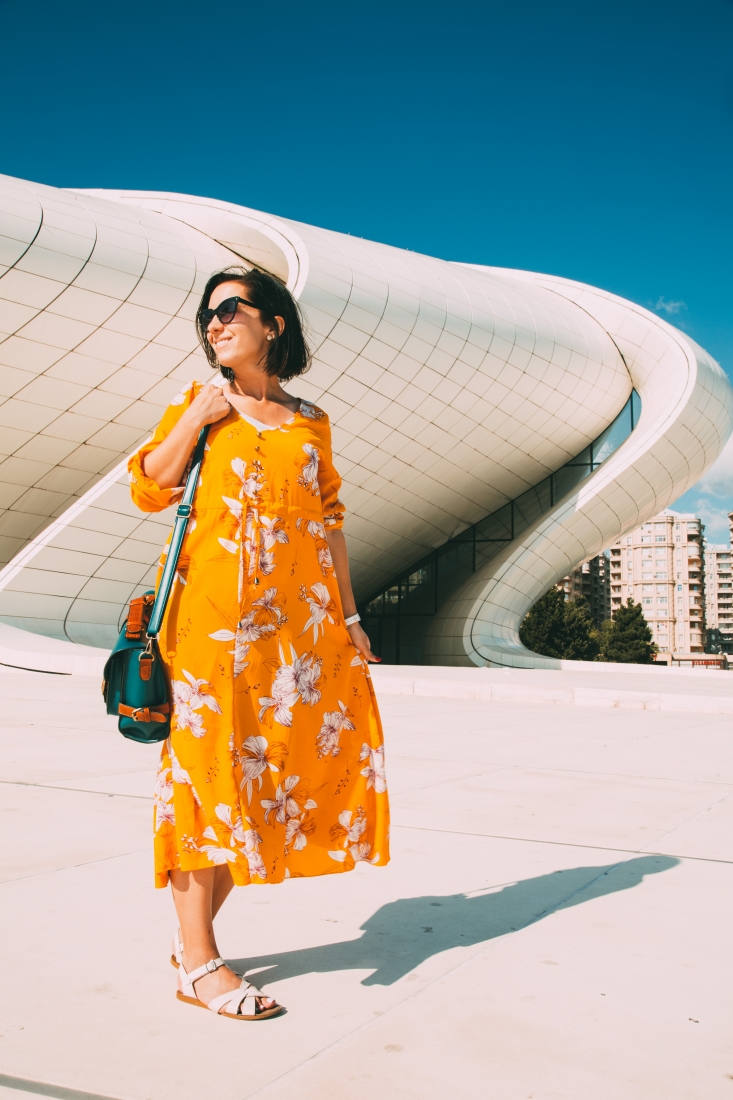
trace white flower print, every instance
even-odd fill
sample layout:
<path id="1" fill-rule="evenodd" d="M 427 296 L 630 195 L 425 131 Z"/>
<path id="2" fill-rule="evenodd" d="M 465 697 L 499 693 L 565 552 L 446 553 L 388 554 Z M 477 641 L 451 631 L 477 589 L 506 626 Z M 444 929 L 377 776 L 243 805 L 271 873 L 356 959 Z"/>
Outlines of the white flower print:
<path id="1" fill-rule="evenodd" d="M 339 815 L 339 824 L 331 828 L 330 833 L 332 840 L 343 838 L 343 847 L 347 851 L 329 851 L 329 856 L 337 862 L 345 862 L 348 853 L 355 862 L 366 861 L 374 863 L 380 859 L 378 853 L 370 859 L 371 846 L 368 842 L 361 840 L 367 826 L 366 816 L 362 810 L 357 810 L 354 817 L 354 811 L 344 810 Z"/>
<path id="2" fill-rule="evenodd" d="M 230 835 L 230 847 L 234 847 L 236 843 L 244 844 L 246 840 L 246 832 L 243 827 L 242 820 L 238 810 L 233 813 L 232 808 L 224 803 L 220 803 L 215 808 L 216 815 L 219 819 L 229 831 Z"/>
<path id="3" fill-rule="evenodd" d="M 300 407 L 300 411 L 301 415 L 308 419 L 315 420 L 321 419 L 324 415 L 323 411 L 319 408 L 301 398 Z"/>
<path id="4" fill-rule="evenodd" d="M 223 501 L 227 504 L 229 510 L 237 523 L 241 523 L 243 512 L 243 505 L 241 501 L 226 496 L 222 496 Z"/>
<path id="5" fill-rule="evenodd" d="M 296 528 L 299 530 L 304 529 L 309 535 L 315 539 L 320 537 L 325 539 L 325 530 L 323 524 L 319 521 L 302 517 L 296 518 Z"/>
<path id="6" fill-rule="evenodd" d="M 250 646 L 246 640 L 246 635 L 242 628 L 242 623 L 239 623 L 235 632 L 224 629 L 215 632 L 209 635 L 210 638 L 217 641 L 234 641 L 234 650 L 227 651 L 234 656 L 234 676 L 237 677 L 249 663 L 246 659 L 249 652 Z"/>
<path id="7" fill-rule="evenodd" d="M 171 769 L 167 769 L 160 768 L 156 777 L 156 781 L 154 793 L 154 797 L 160 801 L 167 802 L 173 798 L 173 786 L 170 778 L 171 774 Z"/>
<path id="8" fill-rule="evenodd" d="M 253 781 L 257 781 L 259 791 L 262 787 L 262 776 L 268 769 L 275 773 L 283 769 L 284 760 L 288 753 L 288 747 L 282 742 L 268 742 L 265 736 L 248 736 L 243 743 L 240 760 L 243 776 L 241 787 L 246 787 L 248 800 L 252 801 Z"/>
<path id="9" fill-rule="evenodd" d="M 310 519 L 306 520 L 299 516 L 296 520 L 296 527 L 300 530 L 302 529 L 315 540 L 317 559 L 323 575 L 327 576 L 333 573 L 333 563 L 329 546 L 327 541 L 325 528 L 322 522 Z"/>
<path id="10" fill-rule="evenodd" d="M 292 708 L 299 699 L 305 704 L 313 706 L 320 700 L 321 694 L 319 686 L 321 679 L 322 659 L 307 651 L 300 658 L 290 642 L 292 664 L 288 664 L 281 644 L 279 648 L 281 664 L 276 671 L 271 690 L 273 695 L 260 698 L 259 722 L 267 721 L 270 726 L 273 720 L 279 724 L 288 727 L 292 726 Z"/>
<path id="11" fill-rule="evenodd" d="M 344 810 L 338 816 L 339 825 L 331 830 L 331 835 L 344 835 L 344 848 L 359 842 L 367 826 L 367 820 L 365 814 L 357 812 L 355 819 L 353 810 Z"/>
<path id="12" fill-rule="evenodd" d="M 155 830 L 159 830 L 164 823 L 169 823 L 175 826 L 175 809 L 173 803 L 155 802 Z"/>
<path id="13" fill-rule="evenodd" d="M 275 795 L 275 799 L 263 799 L 259 801 L 265 812 L 265 822 L 270 825 L 270 814 L 274 816 L 273 824 L 277 822 L 284 825 L 289 819 L 297 817 L 305 811 L 316 808 L 318 804 L 312 799 L 307 796 L 302 808 L 297 801 L 295 790 L 300 781 L 300 775 L 291 775 L 285 779 L 284 783 L 277 786 Z M 305 789 L 300 796 L 302 798 L 305 793 Z"/>
<path id="14" fill-rule="evenodd" d="M 301 591 L 301 596 L 308 604 L 311 614 L 302 631 L 301 636 L 313 625 L 314 645 L 318 640 L 319 626 L 322 637 L 325 631 L 324 621 L 334 624 L 339 621 L 336 606 L 326 585 L 317 581 L 310 589 L 312 596 L 308 595 L 304 585 Z"/>
<path id="15" fill-rule="evenodd" d="M 319 454 L 317 448 L 309 443 L 305 443 L 302 448 L 309 460 L 302 466 L 301 473 L 298 478 L 298 483 L 314 496 L 320 496 L 320 490 L 318 480 Z"/>
<path id="16" fill-rule="evenodd" d="M 218 845 L 218 838 L 214 829 L 209 825 L 203 832 L 204 837 L 215 842 L 214 844 L 198 846 L 193 844 L 196 850 L 206 855 L 209 860 L 216 865 L 222 865 L 228 862 L 236 862 L 236 854 Z"/>
<path id="17" fill-rule="evenodd" d="M 155 817 L 155 829 L 158 830 L 165 821 L 175 825 L 175 811 L 173 803 L 173 785 L 170 778 L 171 774 L 171 768 L 160 768 L 157 775 L 154 795 Z"/>
<path id="18" fill-rule="evenodd" d="M 170 757 L 171 765 L 172 779 L 174 783 L 184 784 L 190 787 L 192 795 L 196 803 L 200 806 L 202 805 L 201 800 L 193 784 L 190 776 L 187 770 L 183 769 L 171 745 L 170 737 L 166 743 Z"/>
<path id="19" fill-rule="evenodd" d="M 286 854 L 290 848 L 299 851 L 306 847 L 307 843 L 307 837 L 315 832 L 316 824 L 309 816 L 307 812 L 291 818 L 287 821 L 285 833 L 285 844 L 284 846 Z"/>
<path id="20" fill-rule="evenodd" d="M 259 846 L 262 842 L 262 838 L 256 831 L 252 825 L 251 819 L 246 819 L 251 828 L 245 832 L 244 853 L 248 863 L 250 874 L 258 877 L 264 880 L 267 876 L 267 871 L 262 857 L 259 851 Z"/>
<path id="21" fill-rule="evenodd" d="M 273 548 L 276 543 L 287 544 L 289 540 L 283 519 L 277 516 L 273 517 L 263 516 L 259 519 L 262 532 L 262 538 L 265 549 L 269 550 Z"/>
<path id="22" fill-rule="evenodd" d="M 283 521 L 280 517 L 260 516 L 259 521 L 259 569 L 264 576 L 268 576 L 275 570 L 275 562 L 274 549 L 277 543 L 287 544 L 289 540 Z"/>
<path id="23" fill-rule="evenodd" d="M 351 731 L 355 730 L 355 724 L 350 720 L 353 716 L 344 703 L 338 700 L 339 710 L 324 713 L 322 726 L 316 740 L 317 754 L 319 758 L 330 755 L 334 757 L 338 755 L 341 749 L 339 742 L 342 729 Z"/>
<path id="24" fill-rule="evenodd" d="M 380 745 L 375 749 L 364 743 L 360 754 L 360 761 L 369 760 L 367 766 L 361 771 L 361 775 L 367 778 L 367 789 L 374 787 L 377 793 L 384 793 L 387 789 L 384 754 L 384 744 Z"/>
<path id="25" fill-rule="evenodd" d="M 203 737 L 207 731 L 203 724 L 203 716 L 195 712 L 205 706 L 215 713 L 222 713 L 219 704 L 213 695 L 200 691 L 204 685 L 208 685 L 208 681 L 204 679 L 197 679 L 186 670 L 181 669 L 187 681 L 171 680 L 171 686 L 174 704 L 174 712 L 177 723 L 179 729 L 190 729 L 194 737 Z"/>
<path id="26" fill-rule="evenodd" d="M 271 622 L 279 625 L 287 621 L 283 609 L 285 601 L 285 597 L 278 594 L 278 589 L 275 587 L 270 587 L 264 591 L 261 597 L 253 601 L 253 607 L 258 608 L 255 618 L 261 620 L 264 616 L 265 622 Z"/>
<path id="27" fill-rule="evenodd" d="M 170 402 L 170 406 L 178 406 L 183 404 L 194 383 L 190 381 L 186 386 L 173 397 Z"/>
<path id="28" fill-rule="evenodd" d="M 256 611 L 249 611 L 237 625 L 236 632 L 225 629 L 218 630 L 207 636 L 216 641 L 235 641 L 234 649 L 228 652 L 235 656 L 234 673 L 236 678 L 249 663 L 246 659 L 250 648 L 250 643 L 274 632 L 276 627 L 269 623 L 255 623 Z"/>
<path id="29" fill-rule="evenodd" d="M 250 611 L 244 616 L 239 625 L 239 630 L 244 638 L 249 641 L 255 641 L 274 632 L 276 628 L 272 623 L 256 623 L 256 612 Z"/>
<path id="30" fill-rule="evenodd" d="M 379 852 L 370 858 L 371 848 L 371 844 L 367 842 L 362 842 L 357 845 L 350 846 L 349 851 L 355 862 L 363 861 L 367 861 L 371 863 L 376 863 L 379 859 Z"/>
<path id="31" fill-rule="evenodd" d="M 323 575 L 327 576 L 334 572 L 333 562 L 329 546 L 326 544 L 317 544 L 316 551 L 317 559 Z"/>
<path id="32" fill-rule="evenodd" d="M 265 480 L 260 468 L 259 463 L 254 463 L 252 471 L 247 473 L 246 463 L 240 458 L 236 458 L 231 461 L 231 467 L 235 475 L 241 483 L 243 493 L 251 502 L 256 502 L 260 493 Z"/>

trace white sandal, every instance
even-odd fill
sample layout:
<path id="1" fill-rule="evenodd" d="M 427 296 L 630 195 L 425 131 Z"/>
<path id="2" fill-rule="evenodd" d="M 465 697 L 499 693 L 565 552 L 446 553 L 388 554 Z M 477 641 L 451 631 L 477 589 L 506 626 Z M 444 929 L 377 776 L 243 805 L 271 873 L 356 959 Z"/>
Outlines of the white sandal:
<path id="1" fill-rule="evenodd" d="M 283 1006 L 276 1004 L 271 1008 L 258 1010 L 257 998 L 268 999 L 265 994 L 243 978 L 239 987 L 224 993 L 212 999 L 208 1004 L 200 1000 L 195 994 L 194 983 L 206 974 L 214 972 L 222 966 L 227 965 L 221 957 L 211 960 L 190 973 L 186 971 L 181 961 L 178 970 L 181 987 L 176 994 L 177 998 L 186 1003 L 211 1010 L 217 1014 L 239 1020 L 253 1021 L 271 1017 L 283 1012 Z M 250 999 L 255 1014 L 246 1014 L 242 1011 Z"/>
<path id="2" fill-rule="evenodd" d="M 180 934 L 180 929 L 177 929 L 174 935 L 172 943 L 170 962 L 176 968 L 180 967 L 182 963 L 182 957 L 183 945 Z"/>

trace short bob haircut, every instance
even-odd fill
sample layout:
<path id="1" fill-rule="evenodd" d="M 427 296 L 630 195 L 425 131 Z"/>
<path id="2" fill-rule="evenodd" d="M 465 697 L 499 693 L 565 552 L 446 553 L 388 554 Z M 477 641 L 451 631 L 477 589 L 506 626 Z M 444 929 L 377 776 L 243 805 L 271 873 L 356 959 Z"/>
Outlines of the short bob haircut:
<path id="1" fill-rule="evenodd" d="M 283 333 L 269 344 L 265 364 L 266 374 L 286 381 L 305 372 L 310 365 L 310 354 L 303 331 L 303 320 L 299 306 L 286 287 L 276 278 L 261 270 L 254 268 L 249 270 L 243 267 L 231 267 L 213 274 L 207 281 L 196 315 L 197 335 L 211 367 L 219 370 L 231 382 L 234 377 L 232 370 L 220 364 L 214 350 L 208 340 L 203 323 L 203 310 L 208 308 L 211 295 L 216 287 L 225 282 L 236 282 L 243 286 L 245 295 L 260 312 L 263 322 L 271 324 L 277 332 L 276 315 L 284 319 Z"/>

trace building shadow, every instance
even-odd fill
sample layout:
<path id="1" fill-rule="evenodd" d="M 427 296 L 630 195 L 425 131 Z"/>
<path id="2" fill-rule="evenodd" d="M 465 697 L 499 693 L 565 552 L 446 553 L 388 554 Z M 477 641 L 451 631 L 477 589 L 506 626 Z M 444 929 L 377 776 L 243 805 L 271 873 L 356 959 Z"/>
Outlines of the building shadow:
<path id="1" fill-rule="evenodd" d="M 257 981 L 276 981 L 306 974 L 348 970 L 369 970 L 374 972 L 361 981 L 363 985 L 391 985 L 433 956 L 455 947 L 476 945 L 520 930 L 555 912 L 619 891 L 637 887 L 645 876 L 669 870 L 680 862 L 668 856 L 643 856 L 612 865 L 578 867 L 532 878 L 482 892 L 468 894 L 432 895 L 398 899 L 383 906 L 364 922 L 360 938 L 254 958 L 227 960 L 240 972 L 260 971 Z"/>

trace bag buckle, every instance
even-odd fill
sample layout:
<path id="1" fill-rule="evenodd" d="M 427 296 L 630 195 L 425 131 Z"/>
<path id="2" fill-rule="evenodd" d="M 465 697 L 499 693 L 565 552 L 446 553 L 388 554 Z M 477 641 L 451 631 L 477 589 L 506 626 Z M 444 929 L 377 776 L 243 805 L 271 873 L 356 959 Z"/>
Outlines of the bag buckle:
<path id="1" fill-rule="evenodd" d="M 179 504 L 176 511 L 176 516 L 179 518 L 189 518 L 191 514 L 192 510 L 192 505 L 188 504 Z"/>
<path id="2" fill-rule="evenodd" d="M 155 654 L 152 647 L 152 640 L 149 640 L 145 649 L 139 653 L 138 659 L 139 663 L 139 669 L 141 680 L 146 681 L 150 680 L 152 673 L 153 663 L 155 660 Z"/>

